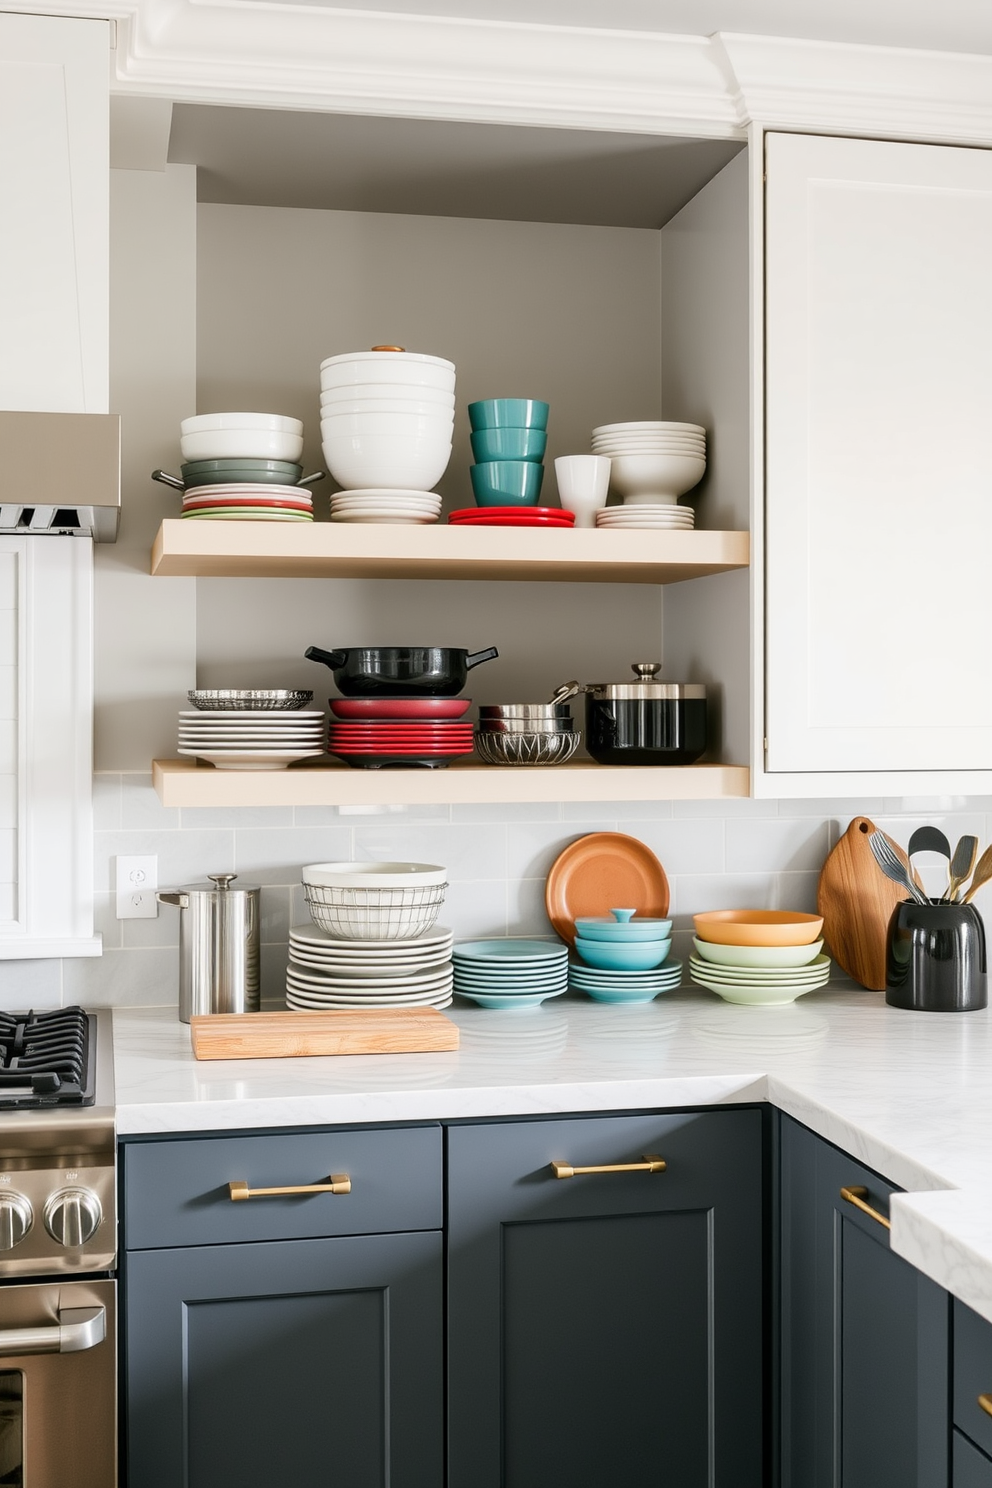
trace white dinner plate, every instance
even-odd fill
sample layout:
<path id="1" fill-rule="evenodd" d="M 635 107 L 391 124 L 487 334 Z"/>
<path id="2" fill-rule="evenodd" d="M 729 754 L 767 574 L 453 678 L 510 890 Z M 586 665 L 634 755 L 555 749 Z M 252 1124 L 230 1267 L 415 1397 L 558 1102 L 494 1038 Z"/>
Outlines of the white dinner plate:
<path id="1" fill-rule="evenodd" d="M 290 928 L 290 939 L 320 946 L 333 947 L 339 950 L 360 955 L 373 950 L 380 954 L 409 954 L 412 950 L 441 943 L 452 944 L 453 932 L 449 926 L 436 925 L 420 936 L 397 939 L 364 939 L 360 941 L 335 936 L 315 924 L 304 923 Z"/>

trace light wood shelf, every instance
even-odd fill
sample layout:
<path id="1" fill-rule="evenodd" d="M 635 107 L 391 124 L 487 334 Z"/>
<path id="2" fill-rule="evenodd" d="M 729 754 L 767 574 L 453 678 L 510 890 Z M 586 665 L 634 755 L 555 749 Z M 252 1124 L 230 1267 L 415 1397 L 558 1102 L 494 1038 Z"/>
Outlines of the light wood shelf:
<path id="1" fill-rule="evenodd" d="M 470 530 L 444 525 L 427 526 L 329 523 L 275 523 L 170 519 L 162 523 L 152 551 L 151 573 L 166 576 L 460 579 L 671 584 L 749 566 L 749 533 L 733 531 L 530 530 L 510 527 Z"/>
<path id="2" fill-rule="evenodd" d="M 550 767 L 494 767 L 458 762 L 444 769 L 362 770 L 331 762 L 273 771 L 226 770 L 184 759 L 153 761 L 153 781 L 164 807 L 229 807 L 395 804 L 413 805 L 520 802 L 639 801 L 742 798 L 749 794 L 749 770 L 743 766 L 711 764 L 663 768 L 602 766 L 587 762 Z"/>

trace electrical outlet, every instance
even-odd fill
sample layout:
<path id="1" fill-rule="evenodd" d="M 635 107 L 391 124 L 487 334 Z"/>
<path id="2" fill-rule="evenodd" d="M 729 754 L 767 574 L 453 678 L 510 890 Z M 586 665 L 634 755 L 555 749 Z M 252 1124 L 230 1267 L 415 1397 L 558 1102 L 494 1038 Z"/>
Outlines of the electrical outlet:
<path id="1" fill-rule="evenodd" d="M 157 855 L 129 856 L 116 856 L 116 917 L 120 919 L 141 918 L 154 918 L 158 916 L 157 887 Z"/>

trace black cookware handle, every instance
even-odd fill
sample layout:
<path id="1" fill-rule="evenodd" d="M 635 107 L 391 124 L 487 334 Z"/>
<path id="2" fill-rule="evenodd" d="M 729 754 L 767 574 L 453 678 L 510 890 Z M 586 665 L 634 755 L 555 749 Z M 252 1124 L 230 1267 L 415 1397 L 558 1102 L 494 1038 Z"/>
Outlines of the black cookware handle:
<path id="1" fill-rule="evenodd" d="M 467 655 L 465 661 L 465 666 L 466 670 L 470 669 L 478 664 L 489 660 L 498 658 L 498 651 L 495 647 L 491 647 L 476 653 Z"/>
<path id="2" fill-rule="evenodd" d="M 309 646 L 304 654 L 305 658 L 324 664 L 333 670 L 337 669 L 345 665 L 347 660 L 347 652 L 342 650 L 327 651 L 315 646 Z"/>

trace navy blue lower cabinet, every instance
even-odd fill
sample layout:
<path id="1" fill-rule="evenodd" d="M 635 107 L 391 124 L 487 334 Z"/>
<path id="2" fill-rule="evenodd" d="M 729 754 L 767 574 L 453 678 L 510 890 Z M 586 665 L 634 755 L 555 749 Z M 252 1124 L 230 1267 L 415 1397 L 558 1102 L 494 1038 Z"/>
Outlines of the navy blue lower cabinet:
<path id="1" fill-rule="evenodd" d="M 757 1109 L 716 1112 L 467 1125 L 448 1129 L 449 1488 L 661 1488 L 761 1488 L 765 1481 L 762 1115 Z M 645 1156 L 663 1159 L 662 1171 L 610 1171 L 618 1164 L 642 1165 Z M 557 1178 L 551 1164 L 604 1171 Z"/>
<path id="2" fill-rule="evenodd" d="M 441 1233 L 427 1231 L 129 1252 L 125 1260 L 127 1488 L 377 1488 L 443 1488 L 443 1297 Z"/>
<path id="3" fill-rule="evenodd" d="M 949 1364 L 950 1297 L 942 1289 L 889 1250 L 888 1228 L 841 1195 L 853 1189 L 872 1210 L 887 1217 L 891 1185 L 788 1117 L 781 1118 L 781 1244 L 780 1249 L 782 1488 L 948 1488 L 950 1475 Z"/>

